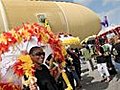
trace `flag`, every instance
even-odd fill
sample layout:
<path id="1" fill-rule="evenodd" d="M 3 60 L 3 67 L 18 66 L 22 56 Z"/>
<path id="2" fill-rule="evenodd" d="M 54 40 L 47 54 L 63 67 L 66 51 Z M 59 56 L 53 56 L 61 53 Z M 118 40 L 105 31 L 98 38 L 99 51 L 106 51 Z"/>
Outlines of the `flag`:
<path id="1" fill-rule="evenodd" d="M 107 16 L 104 16 L 104 21 L 100 23 L 105 27 L 108 27 L 109 26 Z"/>

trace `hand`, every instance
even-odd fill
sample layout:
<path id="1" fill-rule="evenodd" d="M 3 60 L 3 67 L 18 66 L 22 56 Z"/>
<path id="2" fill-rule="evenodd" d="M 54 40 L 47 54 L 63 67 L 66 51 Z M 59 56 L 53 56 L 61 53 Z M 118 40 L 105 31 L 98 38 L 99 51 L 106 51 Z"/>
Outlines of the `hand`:
<path id="1" fill-rule="evenodd" d="M 38 88 L 36 87 L 38 87 L 36 83 L 32 84 L 29 85 L 30 90 L 38 90 Z"/>
<path id="2" fill-rule="evenodd" d="M 37 79 L 35 77 L 31 77 L 30 79 L 30 83 L 29 86 L 30 90 L 38 90 L 38 87 L 36 81 L 37 83 Z"/>

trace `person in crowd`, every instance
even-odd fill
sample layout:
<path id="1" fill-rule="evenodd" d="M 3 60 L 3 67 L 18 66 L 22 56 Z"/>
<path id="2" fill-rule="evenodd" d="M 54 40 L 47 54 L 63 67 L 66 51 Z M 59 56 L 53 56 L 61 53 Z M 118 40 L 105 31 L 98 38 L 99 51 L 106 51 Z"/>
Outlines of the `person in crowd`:
<path id="1" fill-rule="evenodd" d="M 73 66 L 71 64 L 73 59 L 69 57 L 71 56 L 68 54 L 65 56 L 65 62 L 64 66 L 61 66 L 59 63 L 58 72 L 59 70 L 58 75 L 56 80 L 57 82 L 57 84 L 59 88 L 59 90 L 67 90 L 68 86 L 69 83 L 70 85 L 71 87 L 72 85 L 72 90 L 76 90 L 75 83 L 74 82 L 74 78 L 75 80 L 73 73 L 73 67 L 75 66 L 71 67 Z M 63 77 L 63 73 L 67 75 L 64 75 L 67 76 L 68 80 L 68 81 L 64 78 L 66 77 Z M 80 81 L 78 77 L 78 76 L 76 77 L 78 78 L 77 81 L 79 80 Z M 77 75 L 77 73 L 75 74 Z M 75 67 L 74 69 L 75 70 Z M 75 71 L 75 72 L 76 72 L 77 71 Z M 78 84 L 77 83 L 77 85 L 78 85 Z"/>
<path id="2" fill-rule="evenodd" d="M 93 71 L 96 67 L 96 63 L 95 56 L 96 56 L 95 49 L 95 45 L 90 44 L 87 46 L 89 46 L 91 58 L 91 62 L 92 64 L 91 63 L 92 66 Z"/>
<path id="3" fill-rule="evenodd" d="M 89 72 L 94 70 L 93 64 L 91 60 L 91 55 L 90 50 L 88 46 L 89 45 L 84 45 L 83 44 L 82 48 L 81 52 L 82 50 L 82 55 L 83 55 L 88 66 Z"/>
<path id="4" fill-rule="evenodd" d="M 73 82 L 71 82 L 74 88 L 72 89 L 74 90 L 76 86 L 76 88 L 78 90 L 82 87 L 80 81 L 80 80 L 77 74 L 74 66 L 73 65 L 73 60 L 69 54 L 67 54 L 66 57 L 66 67 L 67 71 L 71 73 L 71 75 L 73 78 L 74 79 L 75 79 L 76 83 L 76 84 L 75 86 L 74 80 L 73 81 L 71 80 Z"/>
<path id="5" fill-rule="evenodd" d="M 84 58 L 82 54 L 82 50 L 81 52 L 82 48 L 79 48 L 78 50 L 80 62 L 81 64 L 85 64 L 86 63 Z"/>
<path id="6" fill-rule="evenodd" d="M 75 52 L 71 51 L 73 50 L 68 49 L 67 52 L 73 60 L 73 65 L 75 68 L 77 74 L 80 80 L 81 80 L 81 66 L 79 65 L 81 65 L 80 62 L 79 58 L 78 57 Z"/>
<path id="7" fill-rule="evenodd" d="M 114 39 L 114 44 L 113 44 L 111 52 L 113 56 L 114 54 L 115 57 L 115 61 L 114 59 L 115 63 L 115 67 L 119 73 L 120 71 L 120 40 L 118 36 L 115 36 Z"/>
<path id="8" fill-rule="evenodd" d="M 109 44 L 111 43 L 107 43 L 102 45 L 104 52 L 105 57 L 106 59 L 108 70 L 111 76 L 112 75 L 116 75 L 117 73 L 117 72 L 113 64 L 111 54 L 111 49 L 112 45 Z"/>
<path id="9" fill-rule="evenodd" d="M 103 79 L 103 80 L 100 81 L 102 82 L 106 80 L 109 82 L 110 80 L 110 75 L 108 71 L 106 60 L 105 56 L 104 55 L 104 51 L 102 47 L 100 47 L 100 49 L 98 53 L 98 56 L 96 57 L 97 61 L 97 68 L 100 74 Z"/>
<path id="10" fill-rule="evenodd" d="M 40 90 L 58 90 L 58 88 L 55 80 L 52 75 L 51 75 L 49 70 L 43 63 L 43 61 L 45 57 L 45 52 L 44 52 L 42 47 L 34 46 L 36 47 L 32 47 L 29 52 L 29 54 L 35 66 L 35 70 L 34 75 L 35 76 L 37 80 L 36 85 L 37 83 L 37 88 L 38 86 Z M 25 90 L 31 90 L 29 89 L 22 89 Z M 35 85 L 31 85 L 32 87 Z"/>

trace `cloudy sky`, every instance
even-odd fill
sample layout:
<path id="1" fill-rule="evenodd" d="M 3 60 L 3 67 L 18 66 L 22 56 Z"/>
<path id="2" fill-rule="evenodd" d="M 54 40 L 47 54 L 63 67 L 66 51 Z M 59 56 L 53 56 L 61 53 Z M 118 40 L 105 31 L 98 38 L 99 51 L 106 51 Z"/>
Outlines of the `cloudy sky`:
<path id="1" fill-rule="evenodd" d="M 108 16 L 109 25 L 110 24 L 116 24 L 114 25 L 119 24 L 120 26 L 120 0 L 73 0 L 73 2 L 81 3 L 83 5 L 91 9 L 98 14 L 98 15 L 101 19 L 101 20 L 105 17 L 103 16 Z"/>

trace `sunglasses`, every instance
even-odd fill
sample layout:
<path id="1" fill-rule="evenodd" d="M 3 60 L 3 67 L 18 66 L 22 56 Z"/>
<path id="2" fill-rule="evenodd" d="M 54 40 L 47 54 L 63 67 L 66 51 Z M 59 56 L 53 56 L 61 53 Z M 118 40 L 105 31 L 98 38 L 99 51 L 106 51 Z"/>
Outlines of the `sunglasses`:
<path id="1" fill-rule="evenodd" d="M 41 56 L 41 55 L 45 56 L 45 52 L 38 52 L 31 54 L 34 56 Z"/>

